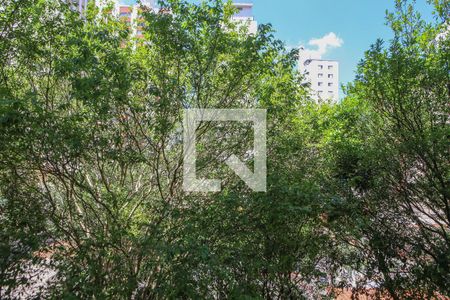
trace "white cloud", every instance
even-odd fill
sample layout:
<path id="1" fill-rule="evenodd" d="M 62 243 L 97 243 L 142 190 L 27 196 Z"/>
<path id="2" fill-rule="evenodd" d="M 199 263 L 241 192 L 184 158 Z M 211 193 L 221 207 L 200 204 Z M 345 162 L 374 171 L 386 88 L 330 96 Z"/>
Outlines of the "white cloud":
<path id="1" fill-rule="evenodd" d="M 308 48 L 304 46 L 301 47 L 300 56 L 302 60 L 311 59 L 321 59 L 323 55 L 325 55 L 330 49 L 337 48 L 341 47 L 343 45 L 344 41 L 340 38 L 332 31 L 321 38 L 311 39 L 308 43 L 308 45 L 317 48 L 315 49 Z"/>

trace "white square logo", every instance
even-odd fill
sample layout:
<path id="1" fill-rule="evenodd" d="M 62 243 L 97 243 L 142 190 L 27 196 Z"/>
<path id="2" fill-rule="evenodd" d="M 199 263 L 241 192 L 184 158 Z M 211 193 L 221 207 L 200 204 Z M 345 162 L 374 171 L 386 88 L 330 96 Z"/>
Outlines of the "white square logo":
<path id="1" fill-rule="evenodd" d="M 266 176 L 267 172 L 266 159 L 266 119 L 267 111 L 264 109 L 186 109 L 184 113 L 183 128 L 184 126 L 184 150 L 183 179 L 183 190 L 187 192 L 217 192 L 221 191 L 221 180 L 217 179 L 198 179 L 196 173 L 196 159 L 197 155 L 196 148 L 196 132 L 199 122 L 204 121 L 214 121 L 221 122 L 228 121 L 249 122 L 253 122 L 254 138 L 254 173 L 235 155 L 231 155 L 225 162 L 254 192 L 266 192 Z"/>

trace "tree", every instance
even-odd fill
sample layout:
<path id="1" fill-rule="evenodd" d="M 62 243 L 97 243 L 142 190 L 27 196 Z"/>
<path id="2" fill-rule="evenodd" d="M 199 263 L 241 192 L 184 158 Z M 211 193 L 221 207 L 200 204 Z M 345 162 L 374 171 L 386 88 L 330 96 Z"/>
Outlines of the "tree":
<path id="1" fill-rule="evenodd" d="M 2 13 L 3 35 L 7 42 L 1 46 L 1 87 L 2 114 L 0 132 L 2 139 L 1 154 L 1 197 L 6 205 L 1 217 L 14 224 L 6 230 L 5 247 L 24 238 L 13 233 L 18 220 L 27 219 L 42 238 L 33 248 L 26 251 L 27 257 L 50 257 L 41 263 L 58 271 L 42 296 L 72 298 L 167 298 L 260 297 L 299 298 L 303 293 L 300 283 L 317 273 L 314 268 L 322 249 L 314 216 L 307 204 L 314 197 L 312 182 L 302 173 L 310 167 L 294 161 L 296 151 L 304 151 L 300 142 L 301 133 L 294 130 L 299 108 L 298 101 L 306 96 L 294 71 L 296 52 L 287 52 L 281 42 L 275 40 L 268 25 L 261 25 L 256 35 L 247 34 L 245 27 L 230 21 L 234 11 L 230 3 L 223 5 L 221 1 L 209 1 L 196 5 L 174 0 L 159 2 L 162 8 L 159 13 L 143 10 L 143 39 L 133 38 L 127 25 L 110 15 L 107 8 L 101 11 L 91 4 L 83 18 L 61 1 L 22 1 L 9 1 Z M 222 164 L 231 153 L 244 159 L 252 146 L 252 136 L 247 125 L 202 122 L 198 128 L 199 176 L 224 177 L 224 190 L 216 194 L 187 194 L 182 189 L 182 117 L 184 108 L 267 108 L 269 115 L 270 186 L 268 195 L 254 194 Z M 20 283 L 14 275 L 1 292 Z M 5 266 L 3 274 L 11 274 L 19 264 Z M 14 213 L 14 200 L 24 209 L 20 214 Z M 291 143 L 291 138 L 298 138 L 299 143 Z M 21 192 L 9 192 L 11 186 Z"/>
<path id="2" fill-rule="evenodd" d="M 396 12 L 388 15 L 387 19 L 394 32 L 394 39 L 385 47 L 383 41 L 378 41 L 366 54 L 359 67 L 357 79 L 348 89 L 349 95 L 342 105 L 344 114 L 337 117 L 331 126 L 333 134 L 324 144 L 330 146 L 327 166 L 330 176 L 331 196 L 337 192 L 338 201 L 329 203 L 329 224 L 344 252 L 346 264 L 362 273 L 362 285 L 373 282 L 395 299 L 434 297 L 438 294 L 449 295 L 450 247 L 449 240 L 450 226 L 449 209 L 448 100 L 450 96 L 449 81 L 449 60 L 448 17 L 449 1 L 435 1 L 436 22 L 432 24 L 425 23 L 409 1 L 397 1 Z M 348 122 L 343 129 L 335 122 Z"/>

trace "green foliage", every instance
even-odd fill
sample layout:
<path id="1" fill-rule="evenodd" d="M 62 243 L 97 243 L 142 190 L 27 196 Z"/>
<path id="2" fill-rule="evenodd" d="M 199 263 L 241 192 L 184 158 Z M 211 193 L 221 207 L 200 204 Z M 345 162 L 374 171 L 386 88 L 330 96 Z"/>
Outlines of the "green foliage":
<path id="1" fill-rule="evenodd" d="M 304 151 L 294 127 L 299 108 L 298 102 L 305 94 L 293 69 L 296 62 L 295 52 L 286 52 L 283 45 L 272 36 L 270 25 L 262 25 L 256 35 L 246 34 L 244 26 L 238 26 L 229 19 L 234 12 L 230 3 L 223 5 L 221 1 L 211 1 L 196 5 L 178 1 L 161 1 L 160 6 L 171 13 L 144 12 L 143 40 L 134 38 L 126 26 L 106 12 L 90 6 L 83 19 L 61 2 L 49 1 L 10 2 L 2 13 L 2 26 L 7 42 L 1 46 L 1 161 L 3 212 L 4 226 L 5 248 L 16 241 L 33 243 L 31 249 L 47 257 L 43 262 L 58 272 L 48 284 L 47 297 L 120 299 L 137 298 L 238 298 L 301 297 L 303 292 L 297 282 L 314 272 L 325 236 L 318 239 L 312 208 L 308 207 L 315 195 L 312 181 L 306 178 L 302 166 L 292 168 L 293 155 L 285 151 Z M 254 194 L 223 165 L 226 155 L 237 154 L 243 157 L 252 146 L 253 138 L 247 128 L 206 123 L 199 128 L 199 147 L 203 149 L 199 162 L 200 173 L 224 178 L 226 185 L 220 194 L 185 194 L 181 188 L 182 157 L 181 124 L 183 109 L 188 107 L 205 108 L 268 108 L 271 134 L 268 142 L 273 162 L 270 167 L 269 192 L 265 195 Z M 20 255 L 17 263 L 2 267 L 3 274 L 15 275 L 25 262 Z M 23 218 L 32 224 L 22 230 L 35 233 L 32 241 L 14 229 Z M 1 289 L 13 290 L 21 282 L 14 276 Z M 21 191 L 9 192 L 8 183 L 17 177 L 12 186 Z M 36 252 L 28 251 L 26 258 L 36 257 Z M 293 137 L 300 143 L 290 144 Z"/>
<path id="2" fill-rule="evenodd" d="M 397 1 L 397 11 L 386 18 L 394 31 L 394 39 L 386 46 L 383 41 L 377 41 L 366 54 L 359 67 L 356 81 L 348 87 L 348 96 L 337 110 L 337 114 L 330 125 L 331 131 L 322 143 L 327 150 L 326 167 L 329 177 L 328 185 L 332 195 L 338 194 L 337 201 L 329 204 L 329 226 L 334 231 L 343 254 L 341 258 L 345 266 L 363 273 L 362 287 L 368 281 L 375 282 L 395 299 L 432 297 L 449 294 L 450 248 L 449 180 L 448 123 L 450 90 L 449 85 L 449 63 L 448 14 L 442 14 L 442 10 L 448 11 L 448 1 L 436 2 L 436 10 L 444 19 L 437 19 L 435 24 L 426 24 L 415 11 L 413 5 L 406 1 Z"/>
<path id="3" fill-rule="evenodd" d="M 109 13 L 111 6 L 101 10 L 91 3 L 82 16 L 60 0 L 5 0 L 0 9 L 0 298 L 13 298 L 23 291 L 41 298 L 94 299 L 295 299 L 333 296 L 333 288 L 350 287 L 363 294 L 369 285 L 377 285 L 377 296 L 389 294 L 393 299 L 424 298 L 449 294 L 450 236 L 448 134 L 449 64 L 448 1 L 435 1 L 436 23 L 426 24 L 407 1 L 397 1 L 397 10 L 387 18 L 395 37 L 387 46 L 380 40 L 367 52 L 358 69 L 356 81 L 346 88 L 347 96 L 340 104 L 311 102 L 295 71 L 297 52 L 287 51 L 268 25 L 261 25 L 254 36 L 232 21 L 233 5 L 218 0 L 204 1 L 197 5 L 179 0 L 160 0 L 161 12 L 143 11 L 143 38 L 134 37 L 129 27 Z M 248 124 L 200 123 L 198 130 L 198 176 L 224 179 L 222 193 L 185 193 L 182 189 L 182 120 L 184 108 L 265 108 L 268 112 L 268 193 L 254 193 L 223 164 L 231 153 L 244 159 L 253 145 L 253 136 Z M 30 271 L 30 264 L 43 273 L 53 270 L 57 272 L 38 292 Z M 353 283 L 351 271 L 360 274 Z"/>

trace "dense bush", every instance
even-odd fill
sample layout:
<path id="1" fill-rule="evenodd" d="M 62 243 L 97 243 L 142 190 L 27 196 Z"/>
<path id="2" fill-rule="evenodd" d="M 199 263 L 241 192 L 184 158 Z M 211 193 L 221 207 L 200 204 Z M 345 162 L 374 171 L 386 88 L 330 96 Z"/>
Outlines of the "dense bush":
<path id="1" fill-rule="evenodd" d="M 368 51 L 360 65 L 356 81 L 347 87 L 347 97 L 339 104 L 313 102 L 295 69 L 297 58 L 296 51 L 287 51 L 268 25 L 260 25 L 257 35 L 250 34 L 229 19 L 234 12 L 231 4 L 216 0 L 195 5 L 176 0 L 160 1 L 164 12 L 143 12 L 143 38 L 134 37 L 126 24 L 91 4 L 81 17 L 61 0 L 5 0 L 0 8 L 0 298 L 29 297 L 81 299 L 196 299 L 201 298 L 288 299 L 332 297 L 337 288 L 350 287 L 362 293 L 376 285 L 379 295 L 388 294 L 394 299 L 423 298 L 450 294 L 450 229 L 448 127 L 450 89 L 448 1 L 435 1 L 436 23 L 425 24 L 406 1 L 397 1 L 397 12 L 387 17 L 396 35 L 387 48 L 380 40 Z M 198 176 L 223 179 L 223 190 L 218 193 L 187 193 L 182 190 L 182 121 L 184 108 L 267 108 L 268 187 L 266 193 L 254 193 L 222 163 L 233 153 L 243 159 L 253 147 L 253 135 L 247 124 L 200 123 L 198 129 Z M 52 276 L 37 291 L 36 284 L 50 272 Z M 38 278 L 32 278 L 30 268 L 36 268 Z"/>

